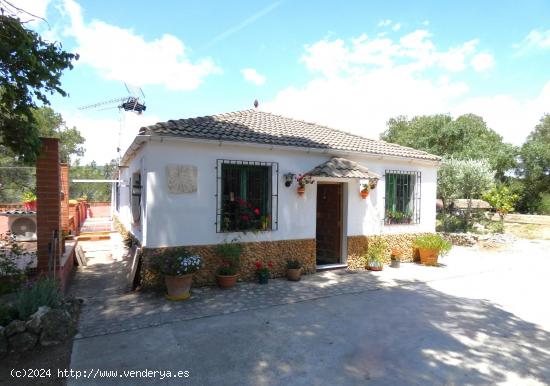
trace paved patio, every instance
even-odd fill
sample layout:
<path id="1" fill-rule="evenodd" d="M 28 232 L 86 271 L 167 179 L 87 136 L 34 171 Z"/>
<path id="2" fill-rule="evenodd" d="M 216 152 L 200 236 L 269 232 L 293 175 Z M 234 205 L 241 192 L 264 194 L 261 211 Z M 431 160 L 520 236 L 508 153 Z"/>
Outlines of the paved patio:
<path id="1" fill-rule="evenodd" d="M 73 347 L 72 368 L 189 370 L 191 375 L 186 384 L 340 384 L 497 384 L 547 384 L 550 380 L 550 309 L 539 306 L 550 289 L 547 278 L 550 271 L 550 243 L 521 241 L 509 249 L 489 252 L 459 247 L 442 260 L 443 267 L 426 267 L 404 263 L 400 269 L 385 268 L 381 273 L 333 271 L 309 276 L 297 283 L 273 279 L 267 287 L 245 282 L 230 291 L 213 288 L 195 289 L 191 300 L 184 302 L 169 302 L 154 294 L 125 293 L 124 286 L 111 284 L 128 269 L 120 249 L 110 249 L 106 243 L 116 244 L 117 240 L 109 240 L 101 247 L 82 276 L 80 271 L 75 281 L 74 294 L 86 298 L 79 331 Z M 147 383 L 147 379 L 123 379 L 130 384 Z"/>
<path id="2" fill-rule="evenodd" d="M 108 217 L 88 217 L 84 222 L 80 230 L 81 233 L 98 232 L 104 232 L 113 230 L 112 225 L 112 220 Z"/>

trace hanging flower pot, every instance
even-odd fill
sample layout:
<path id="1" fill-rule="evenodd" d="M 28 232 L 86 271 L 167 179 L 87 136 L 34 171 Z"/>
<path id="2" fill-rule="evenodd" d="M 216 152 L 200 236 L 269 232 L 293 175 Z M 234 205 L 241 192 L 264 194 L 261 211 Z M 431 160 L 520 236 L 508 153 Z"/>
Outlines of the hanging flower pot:
<path id="1" fill-rule="evenodd" d="M 302 175 L 301 174 L 296 177 L 296 180 L 298 184 L 297 192 L 300 196 L 304 194 L 305 192 L 305 188 L 306 184 L 310 184 L 314 182 L 311 176 L 306 174 Z"/>
<path id="2" fill-rule="evenodd" d="M 365 190 L 361 190 L 360 193 L 362 199 L 366 199 L 367 198 L 369 194 L 369 190 L 367 189 L 363 189 Z"/>

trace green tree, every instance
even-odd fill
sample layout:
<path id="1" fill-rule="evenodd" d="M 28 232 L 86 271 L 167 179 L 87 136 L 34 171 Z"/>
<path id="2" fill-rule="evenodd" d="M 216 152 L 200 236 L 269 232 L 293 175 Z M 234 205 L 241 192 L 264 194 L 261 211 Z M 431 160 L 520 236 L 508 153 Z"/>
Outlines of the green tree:
<path id="1" fill-rule="evenodd" d="M 503 181 L 507 171 L 516 167 L 516 159 L 518 151 L 512 144 L 504 143 L 501 136 L 487 126 L 481 117 L 471 114 L 460 116 L 454 120 L 447 115 L 418 116 L 411 119 L 401 116 L 388 120 L 387 129 L 381 136 L 382 140 L 414 148 L 445 157 L 451 157 L 459 159 L 487 159 L 492 169 L 496 171 L 496 178 Z"/>
<path id="2" fill-rule="evenodd" d="M 102 182 L 98 183 L 93 182 L 91 183 L 71 183 L 70 188 L 70 198 L 74 199 L 86 196 L 89 201 L 111 201 L 111 184 Z M 81 166 L 79 165 L 73 165 L 69 170 L 71 180 L 76 179 L 113 179 L 113 174 L 117 168 L 117 164 L 116 160 L 112 160 L 111 162 L 103 166 L 99 166 L 94 162 L 88 165 Z"/>
<path id="3" fill-rule="evenodd" d="M 20 202 L 23 193 L 29 191 L 34 191 L 35 185 L 35 172 L 34 168 L 27 168 L 25 164 L 21 158 L 9 148 L 0 144 L 0 202 Z M 61 160 L 65 162 L 71 162 L 75 156 L 83 156 L 85 151 L 83 145 L 85 140 L 76 127 L 68 129 L 61 115 L 55 112 L 50 107 L 42 107 L 31 110 L 39 129 L 39 136 L 60 138 L 60 150 Z"/>
<path id="4" fill-rule="evenodd" d="M 52 137 L 60 139 L 60 157 L 63 162 L 70 163 L 73 156 L 83 156 L 85 152 L 84 145 L 85 139 L 76 127 L 68 128 L 62 116 L 49 107 L 44 107 L 37 109 L 33 109 L 33 116 L 39 128 L 39 135 L 42 137 Z"/>
<path id="5" fill-rule="evenodd" d="M 453 158 L 445 159 L 438 173 L 438 196 L 442 201 L 444 205 L 444 214 L 447 210 L 450 200 L 457 198 L 464 198 L 468 199 L 468 207 L 465 213 L 465 221 L 466 227 L 470 227 L 471 215 L 472 199 L 481 198 L 483 194 L 491 188 L 494 182 L 494 172 L 486 160 L 461 160 Z"/>
<path id="6" fill-rule="evenodd" d="M 44 41 L 40 35 L 24 26 L 19 18 L 7 15 L 3 12 L 0 17 L 0 144 L 9 149 L 18 156 L 19 160 L 29 163 L 35 160 L 40 145 L 39 140 L 39 128 L 32 110 L 37 107 L 36 103 L 49 104 L 47 94 L 59 94 L 66 97 L 66 93 L 61 87 L 60 77 L 65 69 L 73 69 L 72 61 L 78 59 L 78 55 L 63 51 L 60 44 Z"/>
<path id="7" fill-rule="evenodd" d="M 545 193 L 550 193 L 550 114 L 546 114 L 541 119 L 539 123 L 529 135 L 521 150 L 521 163 L 518 171 L 524 184 L 524 191 L 519 203 L 519 207 L 523 210 L 531 212 L 537 212 Z"/>
<path id="8" fill-rule="evenodd" d="M 514 211 L 515 210 L 514 206 L 517 201 L 520 197 L 518 195 L 513 193 L 507 186 L 503 185 L 497 185 L 483 195 L 483 199 L 489 203 L 496 211 L 499 215 L 502 224 L 503 223 L 505 215 Z"/>

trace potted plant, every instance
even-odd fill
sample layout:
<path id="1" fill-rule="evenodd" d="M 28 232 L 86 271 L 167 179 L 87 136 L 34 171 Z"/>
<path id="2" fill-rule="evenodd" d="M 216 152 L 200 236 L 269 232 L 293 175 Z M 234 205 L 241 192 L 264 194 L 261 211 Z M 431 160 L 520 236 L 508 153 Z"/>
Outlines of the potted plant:
<path id="1" fill-rule="evenodd" d="M 394 249 L 391 250 L 391 265 L 389 265 L 393 268 L 400 268 L 401 254 L 398 250 L 394 248 Z"/>
<path id="2" fill-rule="evenodd" d="M 259 284 L 268 284 L 269 277 L 270 275 L 270 271 L 273 267 L 272 263 L 270 261 L 266 264 L 262 263 L 261 261 L 257 261 L 255 264 L 256 267 L 256 271 L 258 275 L 258 279 Z"/>
<path id="3" fill-rule="evenodd" d="M 368 183 L 368 185 L 370 190 L 374 190 L 377 186 L 379 179 L 377 178 L 369 178 Z"/>
<path id="4" fill-rule="evenodd" d="M 22 196 L 25 211 L 35 211 L 37 210 L 37 206 L 36 202 L 37 198 L 35 194 L 31 191 L 26 191 Z"/>
<path id="5" fill-rule="evenodd" d="M 238 276 L 241 255 L 244 247 L 238 241 L 236 238 L 229 242 L 225 241 L 217 246 L 216 251 L 221 260 L 221 263 L 217 271 L 216 280 L 219 287 L 224 289 L 233 287 L 236 283 Z"/>
<path id="6" fill-rule="evenodd" d="M 366 268 L 373 271 L 382 271 L 383 267 L 384 260 L 387 255 L 388 245 L 382 238 L 376 238 L 371 241 L 369 241 L 367 249 Z"/>
<path id="7" fill-rule="evenodd" d="M 369 184 L 367 183 L 363 184 L 361 184 L 360 187 L 361 187 L 360 194 L 363 200 L 367 198 L 369 194 L 371 189 Z"/>
<path id="8" fill-rule="evenodd" d="M 170 300 L 187 300 L 190 296 L 190 290 L 192 283 L 193 274 L 201 269 L 203 265 L 203 259 L 197 255 L 191 255 L 186 249 L 178 248 L 178 250 L 170 253 L 164 253 L 155 257 L 152 268 L 159 273 L 163 275 L 167 291 L 166 298 Z"/>
<path id="9" fill-rule="evenodd" d="M 300 261 L 299 261 L 295 259 L 290 259 L 288 260 L 287 261 L 287 279 L 290 281 L 299 281 L 301 278 L 301 269 L 302 267 Z"/>
<path id="10" fill-rule="evenodd" d="M 421 264 L 428 265 L 438 265 L 438 256 L 441 254 L 445 254 L 449 252 L 452 246 L 451 243 L 443 239 L 440 235 L 436 234 L 428 234 L 426 235 L 420 236 L 415 239 L 413 246 L 418 249 L 420 257 Z"/>
<path id="11" fill-rule="evenodd" d="M 305 186 L 308 184 L 312 184 L 313 180 L 311 176 L 306 174 L 301 176 L 301 174 L 296 177 L 296 180 L 298 185 L 297 192 L 300 196 L 304 194 L 305 192 Z"/>

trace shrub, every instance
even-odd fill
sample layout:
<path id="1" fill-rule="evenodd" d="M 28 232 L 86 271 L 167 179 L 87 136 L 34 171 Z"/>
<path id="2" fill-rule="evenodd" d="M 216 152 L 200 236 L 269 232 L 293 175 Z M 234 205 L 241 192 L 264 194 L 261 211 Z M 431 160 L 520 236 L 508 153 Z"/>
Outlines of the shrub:
<path id="1" fill-rule="evenodd" d="M 0 304 L 0 326 L 6 326 L 13 320 L 17 319 L 17 309 L 13 307 L 13 306 Z"/>
<path id="2" fill-rule="evenodd" d="M 238 273 L 240 266 L 240 257 L 244 248 L 238 241 L 237 239 L 234 239 L 230 242 L 225 241 L 216 247 L 216 253 L 220 256 L 221 260 L 221 264 L 218 270 L 218 275 L 234 275 Z"/>
<path id="3" fill-rule="evenodd" d="M 287 260 L 287 269 L 297 269 L 301 268 L 301 262 L 298 260 L 294 259 L 291 259 Z"/>
<path id="4" fill-rule="evenodd" d="M 542 193 L 539 195 L 540 199 L 537 209 L 538 214 L 546 215 L 550 215 L 550 193 Z"/>
<path id="5" fill-rule="evenodd" d="M 417 248 L 428 249 L 435 249 L 439 250 L 441 254 L 445 254 L 449 252 L 452 246 L 451 243 L 443 239 L 440 235 L 436 234 L 430 234 L 426 235 L 420 236 L 414 240 L 413 246 Z"/>
<path id="6" fill-rule="evenodd" d="M 503 234 L 505 231 L 504 227 L 504 223 L 502 221 L 498 221 L 496 222 L 491 222 L 488 226 L 488 230 L 492 233 L 496 233 Z"/>
<path id="7" fill-rule="evenodd" d="M 369 241 L 367 249 L 367 255 L 366 260 L 368 265 L 372 267 L 379 266 L 383 265 L 384 261 L 387 257 L 389 253 L 388 246 L 387 242 L 381 238 L 374 238 Z"/>
<path id="8" fill-rule="evenodd" d="M 0 237 L 0 295 L 7 293 L 15 292 L 19 287 L 21 283 L 25 280 L 25 270 L 19 269 L 16 263 L 17 259 L 25 252 L 22 248 L 16 241 L 13 235 L 2 234 Z"/>
<path id="9" fill-rule="evenodd" d="M 31 315 L 37 311 L 40 306 L 48 306 L 52 308 L 58 308 L 62 303 L 63 297 L 59 290 L 58 282 L 53 279 L 40 279 L 32 284 L 21 289 L 18 293 L 16 298 L 15 307 L 17 311 L 19 319 L 24 320 L 28 319 Z"/>

